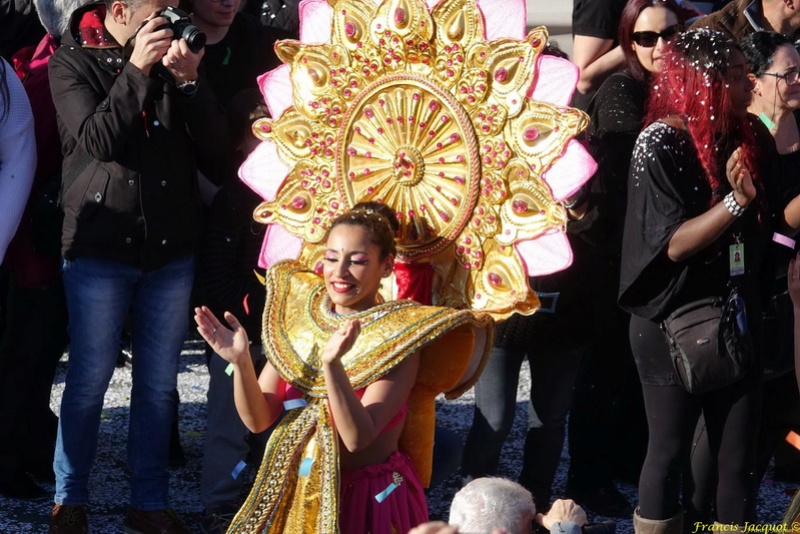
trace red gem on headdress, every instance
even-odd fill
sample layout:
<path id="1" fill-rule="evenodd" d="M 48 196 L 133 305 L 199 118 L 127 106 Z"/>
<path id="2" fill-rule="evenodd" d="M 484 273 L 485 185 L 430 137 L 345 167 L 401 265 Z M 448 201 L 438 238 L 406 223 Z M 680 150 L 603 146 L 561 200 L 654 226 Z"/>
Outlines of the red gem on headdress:
<path id="1" fill-rule="evenodd" d="M 524 130 L 523 135 L 525 140 L 528 141 L 533 141 L 538 138 L 539 134 L 538 130 L 535 128 L 531 127 Z"/>

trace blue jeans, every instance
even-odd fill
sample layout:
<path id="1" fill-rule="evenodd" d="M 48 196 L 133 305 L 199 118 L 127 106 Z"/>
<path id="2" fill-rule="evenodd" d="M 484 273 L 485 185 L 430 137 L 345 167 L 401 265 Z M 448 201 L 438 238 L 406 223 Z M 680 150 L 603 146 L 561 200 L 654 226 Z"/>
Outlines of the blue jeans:
<path id="1" fill-rule="evenodd" d="M 57 480 L 55 499 L 57 504 L 82 505 L 88 503 L 88 479 L 96 454 L 100 420 L 104 396 L 114 371 L 119 351 L 122 328 L 128 312 L 132 314 L 132 347 L 133 351 L 132 382 L 128 443 L 128 461 L 131 472 L 131 507 L 144 510 L 166 509 L 169 477 L 167 470 L 170 433 L 176 402 L 175 395 L 180 352 L 188 330 L 190 303 L 195 264 L 194 256 L 185 256 L 153 271 L 143 271 L 133 266 L 105 259 L 83 258 L 64 262 L 62 267 L 69 317 L 70 352 L 64 393 L 62 399 L 54 468 Z"/>

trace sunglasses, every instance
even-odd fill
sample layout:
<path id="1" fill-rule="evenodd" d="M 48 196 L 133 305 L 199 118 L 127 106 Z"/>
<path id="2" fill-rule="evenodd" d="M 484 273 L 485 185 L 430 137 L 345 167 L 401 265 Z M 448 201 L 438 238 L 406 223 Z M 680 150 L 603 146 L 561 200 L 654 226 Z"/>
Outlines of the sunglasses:
<path id="1" fill-rule="evenodd" d="M 633 32 L 632 39 L 636 44 L 642 47 L 648 48 L 655 47 L 660 37 L 665 41 L 669 41 L 676 36 L 680 29 L 680 25 L 676 24 L 668 27 L 660 32 L 648 31 Z"/>

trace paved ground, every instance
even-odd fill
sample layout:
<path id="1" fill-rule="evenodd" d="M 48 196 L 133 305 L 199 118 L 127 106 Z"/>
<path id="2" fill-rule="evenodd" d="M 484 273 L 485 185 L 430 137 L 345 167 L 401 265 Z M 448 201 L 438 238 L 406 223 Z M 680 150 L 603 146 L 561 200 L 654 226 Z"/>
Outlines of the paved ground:
<path id="1" fill-rule="evenodd" d="M 131 374 L 130 367 L 116 370 L 107 395 L 102 418 L 99 452 L 91 482 L 91 499 L 90 510 L 91 532 L 97 534 L 113 534 L 122 532 L 121 524 L 125 513 L 128 494 L 125 447 Z M 171 504 L 193 533 L 199 531 L 198 522 L 201 510 L 199 502 L 199 469 L 205 420 L 205 397 L 208 379 L 204 357 L 197 342 L 188 342 L 185 347 L 179 379 L 181 401 L 180 426 L 182 441 L 188 461 L 186 466 L 172 470 Z M 47 533 L 47 516 L 52 506 L 49 500 L 37 502 L 14 501 L 0 497 L 0 534 Z M 521 450 L 524 439 L 525 401 L 529 389 L 528 372 L 523 369 L 518 398 L 518 412 L 515 424 L 501 460 L 501 475 L 515 477 L 521 464 Z M 759 502 L 760 520 L 770 523 L 778 522 L 788 504 L 793 487 L 768 480 L 761 487 Z M 459 400 L 440 403 L 438 413 L 440 424 L 464 436 L 471 424 L 473 396 L 470 392 Z M 459 486 L 456 478 L 452 477 L 430 490 L 429 499 L 432 518 L 446 518 L 448 503 Z M 52 399 L 54 410 L 58 411 L 66 362 L 66 357 L 60 364 Z M 555 486 L 555 494 L 563 491 L 567 459 L 565 451 Z M 621 520 L 616 531 L 621 534 L 632 532 L 630 521 Z M 636 488 L 624 484 L 621 489 L 633 502 Z"/>

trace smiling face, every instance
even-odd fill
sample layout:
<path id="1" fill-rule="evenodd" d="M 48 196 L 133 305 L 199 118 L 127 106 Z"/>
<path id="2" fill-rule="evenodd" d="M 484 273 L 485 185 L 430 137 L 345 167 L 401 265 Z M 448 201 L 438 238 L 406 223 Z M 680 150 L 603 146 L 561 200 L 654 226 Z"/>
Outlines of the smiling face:
<path id="1" fill-rule="evenodd" d="M 642 32 L 650 32 L 661 33 L 668 29 L 678 25 L 679 21 L 675 13 L 664 7 L 657 6 L 645 8 L 639 15 L 633 29 L 633 33 Z M 660 71 L 667 41 L 663 37 L 659 37 L 654 46 L 645 46 L 632 42 L 631 44 L 639 62 L 645 70 L 654 73 Z"/>
<path id="2" fill-rule="evenodd" d="M 765 73 L 755 79 L 755 99 L 760 109 L 768 110 L 772 109 L 793 110 L 800 109 L 800 83 L 791 84 L 786 80 L 780 77 L 774 76 L 774 74 L 782 75 L 800 70 L 800 54 L 792 45 L 786 44 L 778 47 L 772 56 L 770 64 Z"/>
<path id="3" fill-rule="evenodd" d="M 375 243 L 370 231 L 362 226 L 353 224 L 339 224 L 332 229 L 328 237 L 323 266 L 323 274 L 325 286 L 334 306 L 334 311 L 339 314 L 346 314 L 366 310 L 375 305 L 377 295 L 382 277 L 387 276 L 391 273 L 393 256 L 389 255 L 382 259 L 380 247 Z"/>
<path id="4" fill-rule="evenodd" d="M 753 95 L 752 91 L 754 86 L 747 74 L 747 67 L 745 59 L 741 52 L 734 48 L 731 52 L 727 70 L 725 77 L 725 81 L 729 99 L 732 107 L 732 113 L 737 117 L 742 118 L 746 117 L 748 110 L 748 106 L 751 104 Z"/>

